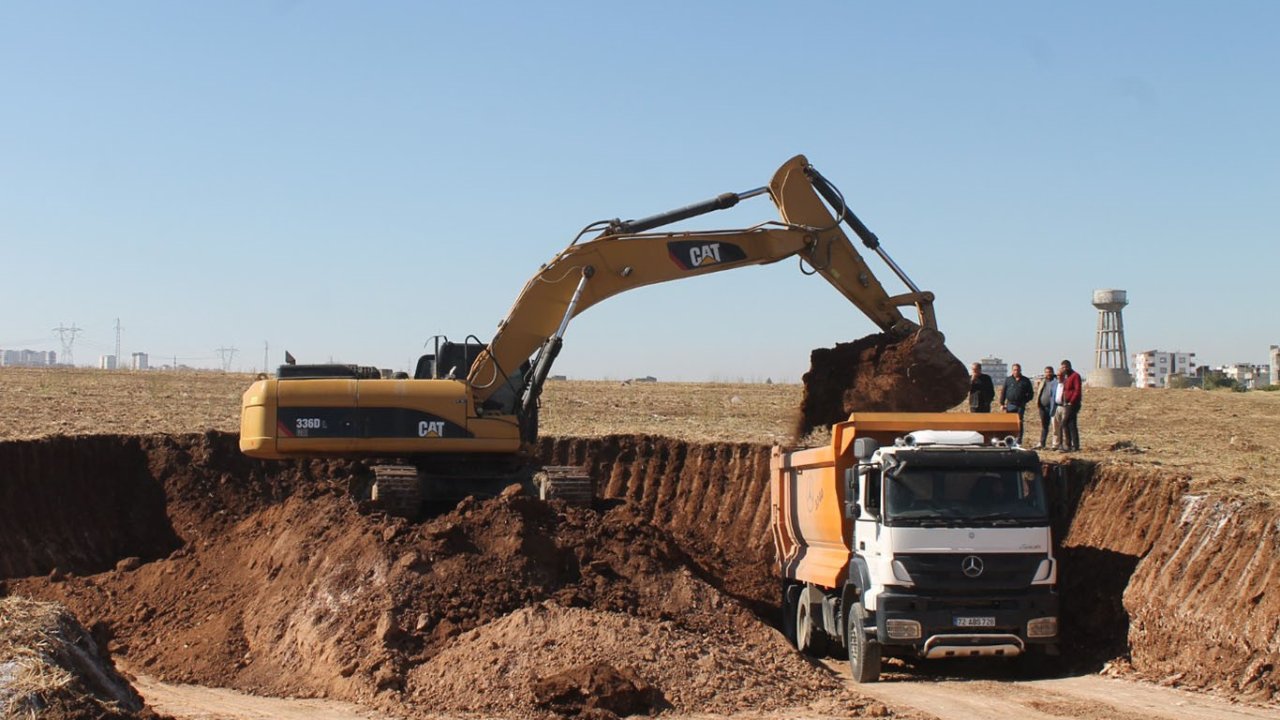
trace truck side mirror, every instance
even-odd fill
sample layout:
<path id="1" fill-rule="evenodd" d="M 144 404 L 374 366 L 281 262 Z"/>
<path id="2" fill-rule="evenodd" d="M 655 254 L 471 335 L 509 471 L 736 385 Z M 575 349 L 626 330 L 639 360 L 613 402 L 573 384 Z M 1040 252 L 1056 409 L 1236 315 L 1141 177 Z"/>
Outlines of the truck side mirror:
<path id="1" fill-rule="evenodd" d="M 854 454 L 859 460 L 866 461 L 879 449 L 879 444 L 873 438 L 855 438 L 854 445 Z"/>
<path id="2" fill-rule="evenodd" d="M 844 502 L 845 517 L 851 519 L 857 519 L 861 513 L 861 507 L 858 502 L 859 494 L 856 471 L 854 467 L 850 467 L 845 469 L 844 479 L 845 483 L 845 504 Z"/>

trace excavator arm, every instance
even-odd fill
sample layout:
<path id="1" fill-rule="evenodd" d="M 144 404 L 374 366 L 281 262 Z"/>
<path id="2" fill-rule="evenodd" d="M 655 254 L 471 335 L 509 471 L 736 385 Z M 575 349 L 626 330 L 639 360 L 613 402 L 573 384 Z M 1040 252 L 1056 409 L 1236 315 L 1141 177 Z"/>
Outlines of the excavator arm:
<path id="1" fill-rule="evenodd" d="M 805 272 L 820 274 L 885 332 L 903 338 L 921 327 L 936 329 L 932 293 L 920 291 L 879 246 L 878 240 L 847 207 L 840 193 L 800 155 L 779 167 L 768 187 L 741 193 L 728 193 L 708 201 L 636 221 L 609 221 L 604 231 L 589 241 L 573 243 L 549 262 L 527 283 L 486 349 L 475 360 L 467 377 L 478 408 L 527 416 L 532 413 L 569 321 L 587 308 L 621 292 L 646 285 L 797 257 L 811 268 Z M 767 193 L 778 208 L 782 220 L 738 230 L 656 233 L 645 231 L 737 204 L 740 200 Z M 910 290 L 907 294 L 889 295 L 840 227 L 842 222 L 882 257 Z M 899 309 L 914 305 L 918 320 L 908 320 Z M 498 393 L 505 388 L 515 389 L 515 394 Z M 528 372 L 523 368 L 536 352 Z"/>

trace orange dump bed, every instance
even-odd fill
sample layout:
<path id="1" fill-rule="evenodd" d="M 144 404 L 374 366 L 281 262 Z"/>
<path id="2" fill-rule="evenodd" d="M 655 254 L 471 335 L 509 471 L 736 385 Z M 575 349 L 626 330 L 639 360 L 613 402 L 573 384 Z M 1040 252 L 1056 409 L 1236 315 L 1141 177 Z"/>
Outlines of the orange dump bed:
<path id="1" fill-rule="evenodd" d="M 827 588 L 838 588 L 844 584 L 851 555 L 852 519 L 845 516 L 846 494 L 845 471 L 858 463 L 853 451 L 854 440 L 868 436 L 883 445 L 891 445 L 895 438 L 920 430 L 963 430 L 981 432 L 988 440 L 1017 434 L 1019 418 L 1015 414 L 923 413 L 853 413 L 847 421 L 833 425 L 831 445 L 786 453 L 775 446 L 770 462 L 771 528 L 782 578 L 812 583 Z"/>

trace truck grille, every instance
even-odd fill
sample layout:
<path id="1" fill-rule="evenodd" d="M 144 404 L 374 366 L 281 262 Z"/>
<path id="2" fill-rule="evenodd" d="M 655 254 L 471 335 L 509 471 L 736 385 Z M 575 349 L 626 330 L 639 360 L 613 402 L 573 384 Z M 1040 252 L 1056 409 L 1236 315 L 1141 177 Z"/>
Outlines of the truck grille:
<path id="1" fill-rule="evenodd" d="M 1026 588 L 1031 582 L 1040 564 L 1047 556 L 1039 553 L 1016 554 L 1004 553 L 921 553 L 895 555 L 895 559 L 901 562 L 918 589 L 969 590 L 993 590 Z"/>

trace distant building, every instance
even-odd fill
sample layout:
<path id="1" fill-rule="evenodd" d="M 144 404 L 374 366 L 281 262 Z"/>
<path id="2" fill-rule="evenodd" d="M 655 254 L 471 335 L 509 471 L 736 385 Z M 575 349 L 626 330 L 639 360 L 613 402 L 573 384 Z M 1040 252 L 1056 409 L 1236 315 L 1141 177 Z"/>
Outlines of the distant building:
<path id="1" fill-rule="evenodd" d="M 1245 363 L 1237 363 L 1216 368 L 1226 377 L 1234 381 L 1244 388 L 1250 390 L 1265 386 L 1269 383 L 1269 365 L 1256 365 Z"/>
<path id="2" fill-rule="evenodd" d="M 113 370 L 117 369 L 117 357 L 114 355 L 101 355 L 99 358 L 99 368 L 106 370 Z"/>
<path id="3" fill-rule="evenodd" d="M 1272 345 L 1270 348 L 1270 369 L 1269 376 L 1271 385 L 1280 385 L 1280 346 Z"/>
<path id="4" fill-rule="evenodd" d="M 131 354 L 131 369 L 137 371 L 149 369 L 149 360 L 148 353 L 136 352 Z"/>
<path id="5" fill-rule="evenodd" d="M 981 366 L 982 372 L 990 376 L 995 387 L 1000 388 L 1008 376 L 1008 366 L 1003 359 L 996 357 L 989 357 L 978 360 Z"/>
<path id="6" fill-rule="evenodd" d="M 57 357 L 55 351 L 34 351 L 26 349 L 20 350 L 6 350 L 0 351 L 0 366 L 19 367 L 44 367 L 56 365 Z"/>
<path id="7" fill-rule="evenodd" d="M 1173 375 L 1196 377 L 1198 373 L 1195 353 L 1174 352 L 1155 350 L 1135 353 L 1132 364 L 1135 386 L 1139 388 L 1158 388 L 1167 387 L 1169 377 Z"/>

